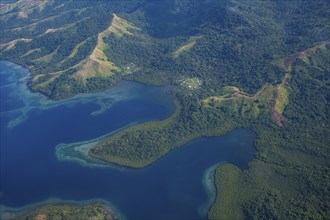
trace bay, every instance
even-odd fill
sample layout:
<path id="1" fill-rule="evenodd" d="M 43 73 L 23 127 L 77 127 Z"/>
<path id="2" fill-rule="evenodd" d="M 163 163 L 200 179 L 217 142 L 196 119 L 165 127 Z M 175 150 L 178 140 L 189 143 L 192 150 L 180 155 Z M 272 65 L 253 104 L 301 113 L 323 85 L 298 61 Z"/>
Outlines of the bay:
<path id="1" fill-rule="evenodd" d="M 120 167 L 96 167 L 82 166 L 74 161 L 59 161 L 56 157 L 56 145 L 63 143 L 70 143 L 91 140 L 131 124 L 164 119 L 173 113 L 174 105 L 168 87 L 153 87 L 133 82 L 122 82 L 107 91 L 79 96 L 59 102 L 51 101 L 38 94 L 30 93 L 26 85 L 29 74 L 27 70 L 8 62 L 1 62 L 1 137 L 0 154 L 1 158 L 0 199 L 0 204 L 9 207 L 20 207 L 54 198 L 79 201 L 102 199 L 110 202 L 128 219 L 205 219 L 207 206 L 211 201 L 203 183 L 203 178 L 207 170 L 216 164 L 227 162 L 234 164 L 242 169 L 246 169 L 255 152 L 253 145 L 255 134 L 249 129 L 236 129 L 221 137 L 205 138 L 200 138 L 170 152 L 151 166 L 138 170 Z"/>

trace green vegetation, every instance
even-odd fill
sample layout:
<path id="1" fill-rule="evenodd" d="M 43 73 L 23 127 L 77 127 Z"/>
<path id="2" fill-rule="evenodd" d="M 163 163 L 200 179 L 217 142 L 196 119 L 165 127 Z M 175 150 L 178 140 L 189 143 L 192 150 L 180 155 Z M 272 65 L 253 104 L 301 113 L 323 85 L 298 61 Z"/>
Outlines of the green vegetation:
<path id="1" fill-rule="evenodd" d="M 171 117 L 162 121 L 152 122 L 132 126 L 106 138 L 89 152 L 91 156 L 110 162 L 133 167 L 142 167 L 150 164 L 171 150 L 197 137 L 221 135 L 235 128 L 242 127 L 252 128 L 257 134 L 255 159 L 249 163 L 249 170 L 241 171 L 231 165 L 220 166 L 216 173 L 216 183 L 219 193 L 210 213 L 210 218 L 244 217 L 254 219 L 282 219 L 311 218 L 324 219 L 329 216 L 329 126 L 330 46 L 326 36 L 330 36 L 329 1 L 317 0 L 307 3 L 303 0 L 289 1 L 284 0 L 272 1 L 251 0 L 247 1 L 219 0 L 201 1 L 179 0 L 157 1 L 140 0 L 124 1 L 98 1 L 98 5 L 91 1 L 46 1 L 41 8 L 24 0 L 1 8 L 0 20 L 5 28 L 0 29 L 2 41 L 0 59 L 6 59 L 28 67 L 34 75 L 29 84 L 31 89 L 42 93 L 53 99 L 63 99 L 80 93 L 100 90 L 108 87 L 123 79 L 137 81 L 154 85 L 172 85 L 177 109 Z M 236 209 L 234 213 L 228 212 L 228 207 Z"/>
<path id="2" fill-rule="evenodd" d="M 241 173 L 231 165 L 220 167 L 217 173 L 217 187 L 221 189 L 209 215 L 211 219 L 245 216 L 252 218 L 283 218 L 288 216 L 292 218 L 314 216 L 321 218 L 328 216 L 326 206 L 320 198 L 324 196 L 324 189 L 328 188 L 327 174 L 327 141 L 329 121 L 327 115 L 328 103 L 324 101 L 327 93 L 319 93 L 318 89 L 325 91 L 329 89 L 328 78 L 329 65 L 322 62 L 321 66 L 312 65 L 299 59 L 292 63 L 291 70 L 278 85 L 266 85 L 252 95 L 245 93 L 234 87 L 224 87 L 222 95 L 201 100 L 194 96 L 197 90 L 187 93 L 187 88 L 183 86 L 176 89 L 174 93 L 181 102 L 179 119 L 170 121 L 164 126 L 159 124 L 155 127 L 150 126 L 154 123 L 147 123 L 131 127 L 105 139 L 102 143 L 92 150 L 92 155 L 108 161 L 135 167 L 147 166 L 166 153 L 171 149 L 199 136 L 207 136 L 220 135 L 236 127 L 250 127 L 258 134 L 256 159 L 250 163 L 250 170 Z M 318 60 L 330 53 L 328 48 L 323 48 L 316 51 L 308 60 Z M 279 115 L 287 119 L 284 121 L 278 121 Z M 301 197 L 311 198 L 307 201 L 301 201 Z M 195 105 L 189 101 L 194 98 Z M 231 213 L 233 206 L 237 211 Z M 306 95 L 306 87 L 310 92 Z M 291 207 L 285 210 L 281 207 Z M 307 124 L 301 126 L 302 121 Z M 325 70 L 320 73 L 320 68 Z M 279 111 L 276 106 L 281 106 Z M 306 114 L 314 114 L 307 117 Z"/>
<path id="3" fill-rule="evenodd" d="M 176 58 L 182 54 L 182 53 L 187 52 L 195 45 L 198 39 L 202 38 L 202 36 L 193 36 L 195 37 L 190 37 L 187 43 L 183 45 L 179 48 L 173 53 L 173 57 Z"/>
<path id="4" fill-rule="evenodd" d="M 276 98 L 275 103 L 276 103 L 274 109 L 275 107 L 275 111 L 281 114 L 283 113 L 285 107 L 288 103 L 289 102 L 288 95 L 288 91 L 285 85 L 280 85 L 278 88 L 278 94 Z"/>
<path id="5" fill-rule="evenodd" d="M 110 208 L 106 207 L 106 205 L 100 202 L 95 203 L 83 205 L 61 204 L 45 205 L 15 216 L 13 216 L 13 219 L 22 220 L 44 220 L 73 219 L 78 219 L 101 220 L 114 220 L 119 219 L 113 212 Z"/>
<path id="6" fill-rule="evenodd" d="M 216 169 L 215 176 L 217 195 L 216 200 L 213 206 L 212 206 L 208 215 L 208 218 L 217 220 L 224 219 L 242 219 L 243 215 L 242 211 L 238 202 L 242 197 L 240 189 L 240 185 L 239 183 L 241 175 L 241 171 L 236 167 L 230 164 L 225 164 L 220 166 Z M 233 190 L 227 190 L 231 188 Z"/>
<path id="7" fill-rule="evenodd" d="M 168 118 L 162 121 L 149 122 L 133 126 L 126 129 L 111 136 L 111 139 L 106 139 L 101 142 L 98 146 L 92 149 L 89 153 L 91 156 L 110 162 L 122 165 L 136 168 L 140 168 L 150 164 L 158 159 L 164 154 L 168 152 L 171 148 L 175 147 L 174 142 L 167 143 L 165 147 L 163 145 L 162 153 L 160 153 L 160 148 L 156 145 L 152 143 L 157 139 L 153 139 L 148 143 L 144 142 L 140 142 L 146 139 L 145 138 L 141 139 L 139 138 L 148 135 L 149 137 L 151 133 L 155 134 L 153 138 L 162 138 L 159 140 L 164 141 L 166 137 L 161 137 L 158 135 L 162 135 L 162 130 L 168 130 L 173 129 L 173 124 L 175 124 L 179 117 L 181 112 L 181 107 L 178 101 L 176 101 L 176 111 Z M 118 151 L 117 147 L 123 147 L 127 148 L 123 151 Z M 153 144 L 145 148 L 137 147 L 143 145 L 149 144 Z M 134 144 L 128 142 L 134 139 Z M 107 147 L 112 145 L 112 148 Z M 148 150 L 148 152 L 144 151 Z"/>
<path id="8" fill-rule="evenodd" d="M 115 72 L 121 72 L 121 69 L 115 66 L 115 64 L 108 60 L 107 55 L 106 57 L 105 51 L 108 47 L 104 40 L 113 34 L 116 38 L 120 38 L 125 35 L 134 35 L 128 29 L 138 29 L 126 21 L 118 17 L 117 15 L 113 14 L 113 18 L 111 23 L 109 27 L 104 31 L 98 34 L 97 42 L 96 46 L 89 57 L 73 67 L 78 69 L 74 76 L 76 78 L 79 80 L 83 80 L 89 78 L 94 77 L 94 78 L 99 76 L 103 78 L 111 77 Z"/>
<path id="9" fill-rule="evenodd" d="M 249 165 L 249 169 L 243 172 L 230 165 L 220 166 L 216 172 L 216 185 L 218 189 L 218 196 L 209 214 L 210 219 L 225 219 L 233 217 L 226 210 L 225 206 L 229 204 L 240 209 L 235 213 L 243 213 L 245 218 L 257 219 L 282 218 L 294 219 L 299 218 L 308 218 L 325 219 L 329 214 L 325 201 L 328 201 L 329 176 L 327 144 L 327 138 L 329 134 L 328 103 L 324 101 L 328 94 L 321 92 L 329 89 L 328 80 L 324 80 L 329 74 L 329 65 L 322 62 L 322 66 L 316 66 L 302 60 L 298 60 L 291 67 L 291 77 L 285 80 L 290 86 L 289 101 L 283 113 L 286 119 L 282 127 L 277 127 L 257 121 L 252 127 L 258 134 L 256 145 L 257 150 L 256 157 Z M 318 50 L 307 59 L 321 61 L 325 55 L 330 55 L 329 49 Z M 315 74 L 320 68 L 325 70 L 322 74 L 322 79 Z"/>

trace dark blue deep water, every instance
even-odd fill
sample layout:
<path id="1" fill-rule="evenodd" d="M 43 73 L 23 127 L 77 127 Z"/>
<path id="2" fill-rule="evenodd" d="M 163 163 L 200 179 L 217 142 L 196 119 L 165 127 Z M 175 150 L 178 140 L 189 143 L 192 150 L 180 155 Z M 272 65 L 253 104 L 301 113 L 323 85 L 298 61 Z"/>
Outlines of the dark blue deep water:
<path id="1" fill-rule="evenodd" d="M 105 92 L 88 97 L 82 96 L 67 102 L 59 103 L 35 100 L 45 100 L 35 94 L 30 94 L 26 89 L 24 79 L 27 75 L 27 71 L 7 62 L 1 62 L 1 167 L 0 198 L 1 204 L 10 207 L 19 207 L 53 198 L 78 201 L 82 200 L 103 199 L 108 201 L 128 219 L 206 219 L 197 210 L 209 200 L 202 182 L 204 172 L 210 167 L 221 162 L 230 162 L 243 169 L 247 168 L 248 161 L 252 159 L 254 154 L 253 142 L 255 135 L 248 129 L 237 129 L 222 137 L 206 138 L 199 138 L 173 151 L 149 167 L 137 170 L 115 168 L 82 166 L 74 161 L 60 161 L 56 159 L 55 150 L 56 145 L 93 139 L 130 124 L 166 118 L 175 110 L 167 88 L 157 88 L 131 82 L 124 82 Z M 100 108 L 96 101 L 102 96 L 104 100 L 108 96 L 114 100 L 112 106 L 98 115 L 91 115 Z M 12 120 L 17 121 L 10 126 Z"/>

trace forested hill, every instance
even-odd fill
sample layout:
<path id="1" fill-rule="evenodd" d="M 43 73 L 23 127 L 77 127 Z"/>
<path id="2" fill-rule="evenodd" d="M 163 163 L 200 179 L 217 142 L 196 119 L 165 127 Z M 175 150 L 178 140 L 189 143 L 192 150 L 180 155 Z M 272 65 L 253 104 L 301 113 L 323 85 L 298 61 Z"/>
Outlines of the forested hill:
<path id="1" fill-rule="evenodd" d="M 21 0 L 19 1 L 2 1 L 0 18 L 2 23 L 1 34 L 1 59 L 8 60 L 21 64 L 30 69 L 34 76 L 30 81 L 30 87 L 35 91 L 41 92 L 53 99 L 63 99 L 79 93 L 104 89 L 112 85 L 121 79 L 133 79 L 154 84 L 174 84 L 183 77 L 198 77 L 204 81 L 203 92 L 212 95 L 217 88 L 229 84 L 236 86 L 247 92 L 255 92 L 266 83 L 276 83 L 284 76 L 283 70 L 272 64 L 273 60 L 312 46 L 315 43 L 326 39 L 329 35 L 328 12 L 329 6 L 326 0 L 318 0 L 309 5 L 304 1 L 264 1 L 252 0 L 244 1 L 222 0 L 195 1 L 187 0 L 168 0 L 164 1 L 144 0 L 129 0 L 125 1 L 113 0 L 84 1 L 42 0 Z"/>
<path id="2" fill-rule="evenodd" d="M 108 162 L 139 168 L 151 164 L 171 150 L 198 137 L 222 135 L 232 129 L 244 127 L 252 129 L 257 134 L 255 158 L 249 163 L 249 169 L 243 171 L 233 165 L 227 164 L 218 167 L 215 176 L 218 195 L 209 213 L 209 219 L 235 219 L 240 218 L 263 219 L 329 219 L 330 189 L 329 139 L 330 135 L 329 103 L 330 95 L 330 4 L 328 0 L 204 0 L 78 0 L 11 0 L 1 2 L 0 14 L 1 26 L 0 60 L 8 60 L 25 66 L 33 73 L 28 85 L 33 91 L 40 92 L 52 99 L 64 99 L 80 93 L 105 89 L 122 79 L 138 81 L 153 85 L 173 85 L 172 93 L 175 100 L 176 112 L 166 120 L 135 125 L 104 138 L 88 154 Z"/>

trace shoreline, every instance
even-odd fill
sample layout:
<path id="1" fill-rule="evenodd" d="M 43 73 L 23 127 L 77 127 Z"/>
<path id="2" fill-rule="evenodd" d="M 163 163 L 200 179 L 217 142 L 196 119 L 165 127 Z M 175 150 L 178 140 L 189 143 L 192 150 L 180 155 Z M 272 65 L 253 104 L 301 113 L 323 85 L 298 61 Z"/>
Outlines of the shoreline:
<path id="1" fill-rule="evenodd" d="M 202 183 L 208 198 L 206 202 L 201 205 L 198 210 L 198 213 L 203 217 L 208 217 L 208 214 L 211 208 L 215 202 L 217 195 L 216 183 L 214 182 L 216 181 L 215 176 L 216 169 L 223 164 L 227 162 L 225 161 L 215 164 L 204 171 L 202 181 Z"/>
<path id="2" fill-rule="evenodd" d="M 47 200 L 30 204 L 24 206 L 18 207 L 13 208 L 8 206 L 0 205 L 0 218 L 4 220 L 15 219 L 23 215 L 31 213 L 41 208 L 46 208 L 50 206 L 71 206 L 79 208 L 79 207 L 100 205 L 102 206 L 114 215 L 116 220 L 117 219 L 126 220 L 126 218 L 124 214 L 110 202 L 106 200 L 102 199 L 79 200 L 66 200 L 55 198 L 49 198 Z"/>
<path id="3" fill-rule="evenodd" d="M 153 159 L 151 164 L 149 160 L 147 161 L 139 161 L 139 164 L 133 161 L 126 159 L 119 161 L 115 161 L 119 159 L 116 157 L 111 161 L 101 158 L 95 157 L 89 154 L 90 150 L 99 143 L 113 136 L 120 134 L 120 132 L 129 130 L 133 130 L 137 127 L 141 127 L 145 126 L 149 124 L 160 123 L 167 123 L 177 117 L 181 110 L 177 100 L 175 98 L 174 101 L 175 108 L 171 115 L 166 118 L 159 121 L 157 120 L 146 121 L 138 122 L 134 122 L 127 125 L 118 129 L 112 131 L 106 134 L 91 140 L 84 141 L 66 144 L 60 144 L 55 147 L 57 160 L 75 161 L 82 165 L 94 167 L 94 166 L 113 167 L 134 169 L 138 169 L 145 168 L 153 164 L 172 150 L 177 147 L 169 147 L 166 152 L 162 153 L 159 157 Z M 185 144 L 191 141 L 193 139 L 189 139 L 189 141 L 179 145 L 180 146 Z"/>
<path id="4" fill-rule="evenodd" d="M 0 113 L 9 115 L 16 114 L 16 117 L 11 117 L 7 124 L 8 128 L 13 128 L 23 122 L 28 118 L 28 114 L 31 110 L 38 109 L 45 110 L 55 108 L 64 105 L 71 105 L 77 103 L 95 103 L 99 108 L 90 113 L 93 116 L 97 116 L 102 114 L 112 107 L 116 102 L 134 99 L 137 91 L 141 89 L 145 84 L 133 81 L 122 81 L 118 83 L 110 88 L 101 91 L 89 93 L 82 93 L 70 98 L 61 100 L 53 100 L 42 94 L 37 92 L 32 92 L 27 85 L 27 81 L 31 78 L 31 74 L 28 69 L 24 67 L 9 61 L 0 60 L 0 65 L 4 67 L 1 75 L 9 78 L 9 82 L 5 86 L 15 88 L 9 93 L 16 99 L 20 99 L 22 103 L 19 107 Z M 166 86 L 165 91 L 169 90 Z"/>
<path id="5" fill-rule="evenodd" d="M 105 139 L 112 135 L 133 125 L 135 125 L 138 123 L 132 123 L 120 128 L 112 131 L 106 134 L 91 140 L 77 142 L 66 144 L 62 143 L 57 145 L 55 148 L 55 153 L 57 160 L 62 161 L 67 161 L 76 162 L 82 166 L 93 167 L 100 167 L 113 168 L 122 170 L 130 167 L 127 167 L 104 161 L 100 159 L 95 158 L 89 155 L 89 151 L 100 142 Z"/>
<path id="6" fill-rule="evenodd" d="M 178 143 L 174 145 L 164 146 L 164 150 L 156 157 L 149 160 L 145 160 L 135 161 L 125 158 L 110 155 L 106 158 L 99 157 L 95 157 L 87 152 L 99 143 L 112 137 L 119 134 L 124 131 L 137 129 L 135 126 L 145 126 L 146 124 L 156 122 L 154 121 L 146 121 L 148 122 L 133 123 L 119 129 L 115 130 L 95 139 L 67 144 L 60 144 L 56 146 L 56 155 L 59 160 L 75 161 L 83 165 L 93 167 L 108 167 L 115 168 L 130 169 L 134 170 L 147 168 L 151 166 L 164 157 L 169 153 L 174 150 L 183 146 L 197 139 L 204 137 L 217 137 L 224 136 L 233 131 L 237 129 L 241 129 L 242 127 L 225 128 L 225 129 L 220 131 L 216 130 L 209 130 L 210 134 L 207 133 L 203 134 L 192 134 L 188 137 L 182 140 Z M 69 150 L 69 155 L 60 152 L 66 148 L 71 148 L 71 153 Z M 78 153 L 78 157 L 74 154 Z M 71 154 L 73 150 L 75 153 Z"/>

